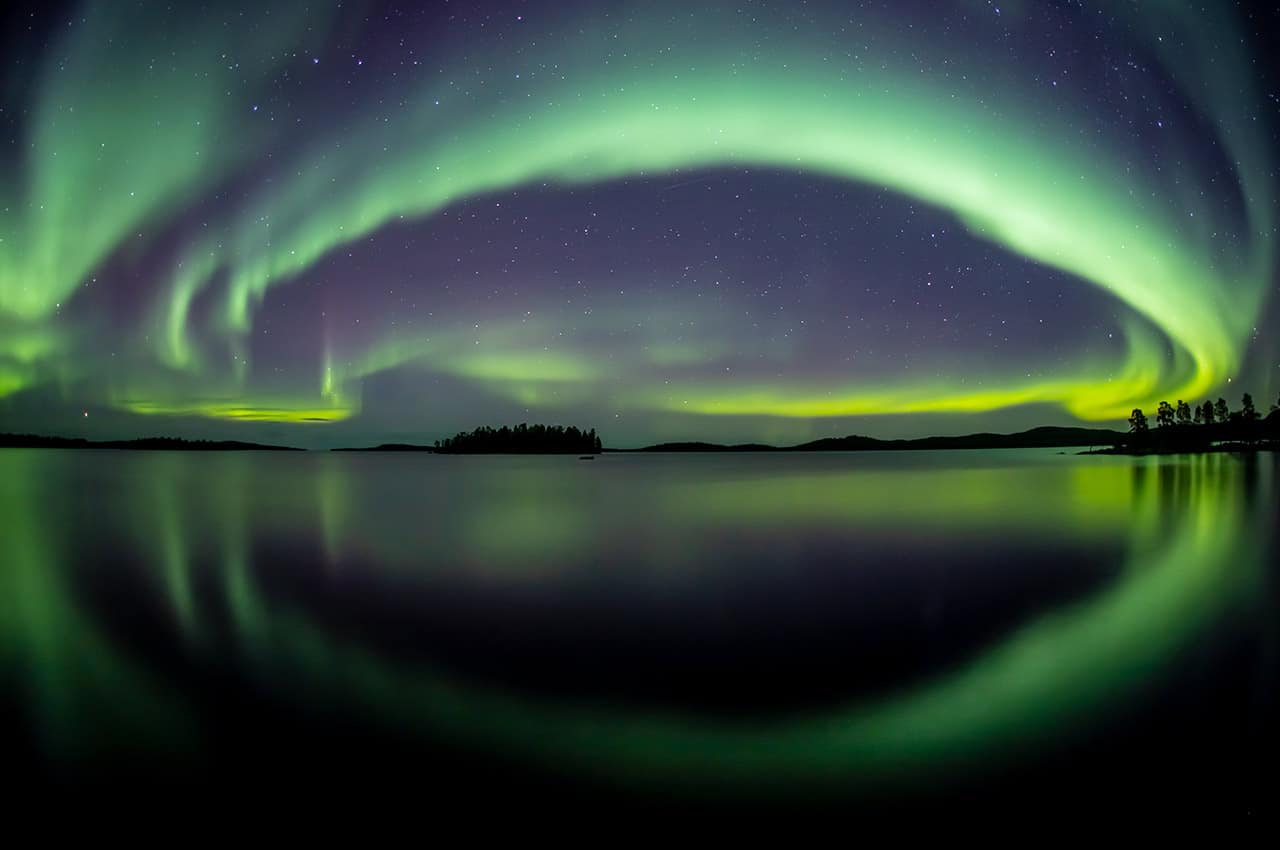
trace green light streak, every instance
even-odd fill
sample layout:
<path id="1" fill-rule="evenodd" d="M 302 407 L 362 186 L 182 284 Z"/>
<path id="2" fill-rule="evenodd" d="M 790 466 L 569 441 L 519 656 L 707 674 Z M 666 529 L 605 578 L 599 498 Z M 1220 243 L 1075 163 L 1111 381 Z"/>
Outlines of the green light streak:
<path id="1" fill-rule="evenodd" d="M 1162 358 L 1157 342 L 1134 323 L 1126 334 L 1128 353 L 1118 369 L 1099 362 L 1081 370 L 1096 377 L 1002 381 L 937 380 L 902 386 L 860 387 L 814 390 L 799 381 L 788 387 L 711 384 L 673 384 L 647 393 L 639 401 L 646 407 L 691 413 L 714 414 L 758 414 L 792 417 L 848 416 L 899 413 L 977 412 L 1015 405 L 1058 402 L 1080 418 L 1112 418 L 1135 398 L 1150 398 L 1158 391 L 1162 375 L 1159 364 Z M 969 388 L 973 384 L 997 383 L 995 388 Z"/>
<path id="2" fill-rule="evenodd" d="M 74 460 L 64 453 L 12 450 L 0 453 L 0 515 L 6 522 L 0 538 L 0 687 L 7 695 L 20 694 L 26 699 L 40 746 L 59 759 L 75 763 L 107 755 L 126 758 L 154 746 L 173 753 L 188 752 L 197 745 L 186 702 L 128 657 L 127 649 L 112 644 L 108 633 L 81 608 L 71 590 L 69 540 L 63 532 L 68 512 L 45 499 L 53 491 L 44 489 L 50 480 L 64 480 Z"/>
<path id="3" fill-rule="evenodd" d="M 703 413 L 772 413 L 802 416 L 941 410 L 983 410 L 1029 401 L 1055 401 L 1084 418 L 1115 418 L 1163 393 L 1199 398 L 1236 371 L 1265 290 L 1271 254 L 1263 205 L 1255 204 L 1254 234 L 1264 238 L 1240 271 L 1217 267 L 1180 236 L 1173 212 L 1117 163 L 1065 144 L 1070 128 L 1029 126 L 1016 115 L 997 117 L 902 74 L 863 72 L 855 77 L 840 69 L 790 56 L 785 70 L 731 70 L 712 53 L 701 67 L 676 74 L 662 67 L 571 84 L 551 83 L 540 93 L 546 104 L 531 112 L 503 112 L 453 125 L 446 137 L 429 131 L 418 144 L 382 160 L 360 180 L 313 195 L 310 181 L 264 197 L 220 254 L 232 277 L 226 318 L 231 327 L 249 328 L 251 305 L 269 286 L 297 275 L 334 249 L 403 217 L 425 216 L 466 197 L 537 182 L 590 183 L 630 176 L 730 165 L 804 170 L 883 185 L 953 212 L 971 231 L 1012 251 L 1092 282 L 1156 325 L 1181 354 L 1171 369 L 1160 358 L 1133 351 L 1122 380 L 1083 375 L 942 398 L 929 386 L 912 387 L 901 396 L 839 388 L 831 400 L 796 400 L 766 389 L 737 402 L 734 390 L 691 407 Z M 293 222 L 274 231 L 269 252 L 252 230 L 262 218 Z"/>
<path id="4" fill-rule="evenodd" d="M 526 382 L 575 382 L 593 380 L 601 373 L 594 365 L 582 358 L 562 354 L 545 352 L 509 353 L 465 355 L 454 358 L 450 370 L 460 375 L 483 380 Z"/>
<path id="5" fill-rule="evenodd" d="M 264 14 L 247 3 L 244 15 L 229 14 L 215 26 L 189 10 L 153 4 L 127 15 L 111 3 L 94 3 L 69 24 L 51 52 L 39 86 L 24 197 L 12 205 L 0 221 L 0 312 L 29 320 L 45 318 L 72 295 L 107 256 L 150 230 L 149 221 L 172 213 L 199 196 L 258 151 L 268 137 L 263 124 L 254 126 L 243 120 L 248 97 L 273 76 L 295 46 L 325 30 L 332 11 L 314 10 L 306 16 Z M 166 44 L 199 44 L 202 49 L 175 51 Z"/>
<path id="6" fill-rule="evenodd" d="M 169 416 L 195 416 L 219 419 L 246 421 L 298 423 L 342 421 L 352 415 L 354 408 L 337 406 L 331 407 L 293 407 L 284 402 L 256 402 L 252 399 L 241 398 L 234 400 L 198 400 L 174 402 L 143 400 L 119 400 L 114 403 L 118 408 L 139 414 Z"/>
<path id="7" fill-rule="evenodd" d="M 440 80 L 478 60 L 455 57 L 402 92 L 405 109 L 358 113 L 294 146 L 248 109 L 303 45 L 323 35 L 333 11 L 305 17 L 250 10 L 220 26 L 178 9 L 129 17 L 101 2 L 61 36 L 38 80 L 27 164 L 0 206 L 0 398 L 52 381 L 104 371 L 79 335 L 58 324 L 57 313 L 111 258 L 123 256 L 260 162 L 279 155 L 280 165 L 193 227 L 136 343 L 148 359 L 191 381 L 169 391 L 109 393 L 109 402 L 132 412 L 286 422 L 347 417 L 357 409 L 361 378 L 417 360 L 531 407 L 592 400 L 617 409 L 810 418 L 884 413 L 973 412 L 1026 403 L 1055 403 L 1081 419 L 1115 419 L 1164 397 L 1203 398 L 1237 373 L 1253 336 L 1274 264 L 1270 153 L 1262 128 L 1224 104 L 1252 94 L 1250 57 L 1240 51 L 1210 52 L 1206 45 L 1242 43 L 1227 21 L 1172 2 L 1132 15 L 1134 32 L 1175 30 L 1187 49 L 1168 59 L 1168 72 L 1214 124 L 1227 159 L 1235 164 L 1245 221 L 1238 229 L 1181 182 L 1134 166 L 1123 131 L 1082 146 L 1078 137 L 1089 107 L 1067 101 L 1059 111 L 1040 108 L 1008 69 L 962 54 L 956 68 L 973 66 L 963 85 L 907 67 L 889 42 L 840 59 L 812 32 L 759 45 L 729 12 L 709 11 L 699 25 L 674 36 L 640 21 L 615 33 L 622 52 L 647 58 L 602 64 L 592 25 L 519 59 L 533 66 L 546 57 L 564 70 L 515 80 L 514 57 L 489 56 L 494 88 L 463 104 Z M 704 169 L 750 167 L 818 174 L 880 186 L 948 211 L 981 240 L 1081 279 L 1112 295 L 1130 343 L 1123 363 L 1071 365 L 1032 379 L 1003 364 L 990 367 L 977 389 L 960 374 L 915 377 L 890 385 L 835 378 L 660 380 L 626 362 L 605 366 L 593 352 L 504 345 L 474 350 L 460 331 L 407 341 L 389 333 L 360 352 L 328 347 L 318 383 L 268 393 L 254 383 L 246 355 L 256 307 L 271 288 L 297 278 L 331 253 L 396 221 L 426 217 L 481 194 L 540 184 L 578 185 Z M 654 339 L 648 364 L 677 368 L 726 349 L 721 340 Z M 209 353 L 193 325 L 193 304 L 225 280 L 208 333 L 234 354 L 229 363 Z M 231 378 L 233 399 L 205 402 L 219 376 Z M 202 44 L 200 52 L 157 51 L 169 40 Z M 1150 323 L 1162 338 L 1150 340 L 1133 328 Z M 1237 230 L 1225 251 L 1219 231 Z M 993 92 L 1008 103 L 992 110 Z M 606 388 L 618 376 L 632 384 Z"/>

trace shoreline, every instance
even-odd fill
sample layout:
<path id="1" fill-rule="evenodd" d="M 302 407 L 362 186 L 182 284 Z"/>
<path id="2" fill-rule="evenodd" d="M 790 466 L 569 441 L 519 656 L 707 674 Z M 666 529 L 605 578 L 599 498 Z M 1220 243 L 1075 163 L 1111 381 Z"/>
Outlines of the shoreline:
<path id="1" fill-rule="evenodd" d="M 731 454 L 853 452 L 895 452 L 1018 449 L 1074 449 L 1077 455 L 1125 455 L 1235 453 L 1280 450 L 1280 413 L 1247 427 L 1199 426 L 1214 429 L 1203 434 L 1196 426 L 1178 426 L 1138 435 L 1107 429 L 1094 429 L 1075 426 L 1043 426 L 1007 434 L 985 432 L 951 436 L 932 436 L 908 439 L 882 439 L 859 435 L 823 438 L 785 447 L 758 443 L 721 444 L 701 441 L 668 442 L 633 448 L 602 447 L 597 439 L 595 452 L 576 446 L 507 445 L 462 450 L 400 442 L 315 449 L 229 440 L 191 440 L 174 437 L 150 437 L 127 440 L 94 441 L 83 438 L 0 433 L 0 448 L 37 449 L 95 449 L 119 451 L 297 451 L 375 453 L 419 453 L 447 455 L 554 455 L 577 456 L 607 454 Z"/>
<path id="2" fill-rule="evenodd" d="M 1103 449 L 1077 452 L 1076 455 L 1126 455 L 1131 456 L 1230 453 L 1255 453 L 1265 451 L 1280 451 L 1280 443 L 1273 441 L 1262 441 L 1257 443 L 1228 443 L 1204 447 L 1168 447 L 1134 448 L 1120 446 Z"/>

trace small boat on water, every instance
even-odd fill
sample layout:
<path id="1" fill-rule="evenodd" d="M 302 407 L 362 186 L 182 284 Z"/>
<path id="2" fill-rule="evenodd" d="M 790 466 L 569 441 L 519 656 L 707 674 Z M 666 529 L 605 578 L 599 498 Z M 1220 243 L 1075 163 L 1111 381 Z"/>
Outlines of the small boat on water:
<path id="1" fill-rule="evenodd" d="M 585 460 L 589 461 L 595 459 L 595 455 L 585 455 L 578 458 L 580 460 Z"/>

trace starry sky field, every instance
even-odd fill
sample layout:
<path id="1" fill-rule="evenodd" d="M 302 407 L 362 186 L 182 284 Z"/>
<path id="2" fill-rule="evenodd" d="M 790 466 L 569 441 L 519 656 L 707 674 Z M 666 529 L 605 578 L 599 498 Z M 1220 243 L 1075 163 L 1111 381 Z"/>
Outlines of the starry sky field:
<path id="1" fill-rule="evenodd" d="M 108 438 L 155 435 L 276 441 L 312 447 L 433 439 L 484 423 L 559 422 L 597 428 L 612 447 L 679 439 L 787 442 L 854 433 L 891 438 L 1084 422 L 1120 428 L 1132 407 L 1253 392 L 1264 412 L 1280 391 L 1280 277 L 1276 257 L 1280 84 L 1266 57 L 1280 53 L 1275 4 L 949 0 L 945 2 L 164 3 L 8 4 L 0 21 L 0 430 Z"/>

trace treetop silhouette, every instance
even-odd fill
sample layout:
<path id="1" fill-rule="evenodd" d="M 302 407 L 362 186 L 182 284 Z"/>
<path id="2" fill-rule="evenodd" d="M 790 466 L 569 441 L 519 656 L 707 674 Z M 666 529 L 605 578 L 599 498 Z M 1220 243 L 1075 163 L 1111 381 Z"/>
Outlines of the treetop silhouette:
<path id="1" fill-rule="evenodd" d="M 504 426 L 496 429 L 490 426 L 481 426 L 470 432 L 461 432 L 452 437 L 434 441 L 435 450 L 440 453 L 475 454 L 484 453 L 539 454 L 594 454 L 602 451 L 602 442 L 594 428 L 583 430 L 573 426 L 548 425 L 522 423 L 514 427 Z"/>

